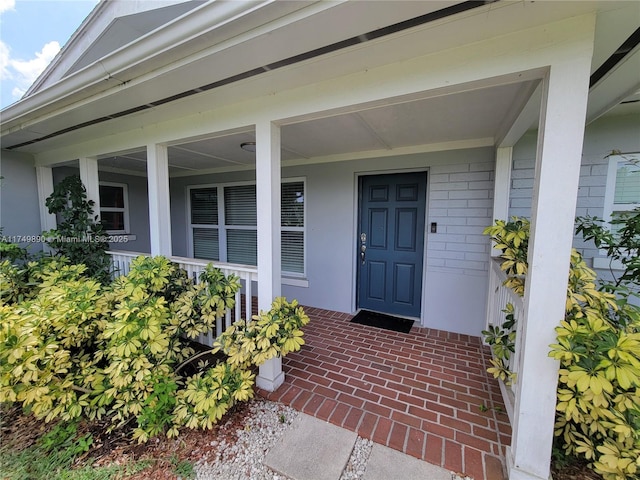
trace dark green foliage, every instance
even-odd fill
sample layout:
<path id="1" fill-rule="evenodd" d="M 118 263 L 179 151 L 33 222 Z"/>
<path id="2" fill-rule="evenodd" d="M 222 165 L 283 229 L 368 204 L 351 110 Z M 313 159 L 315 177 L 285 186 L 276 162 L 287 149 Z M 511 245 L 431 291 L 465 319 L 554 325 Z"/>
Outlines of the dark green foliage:
<path id="1" fill-rule="evenodd" d="M 614 284 L 607 287 L 618 287 L 625 284 L 630 287 L 637 289 L 640 285 L 640 207 L 629 212 L 616 216 L 612 219 L 610 228 L 603 220 L 596 217 L 581 217 L 577 218 L 576 234 L 582 234 L 585 240 L 592 240 L 597 248 L 605 250 L 608 257 L 613 261 L 619 261 L 624 267 L 623 273 L 616 278 Z"/>
<path id="2" fill-rule="evenodd" d="M 0 241 L 0 261 L 5 259 L 11 262 L 15 262 L 19 260 L 23 261 L 27 259 L 28 255 L 27 250 L 21 247 L 17 244 L 3 241 Z"/>
<path id="3" fill-rule="evenodd" d="M 110 275 L 110 260 L 106 252 L 109 247 L 107 241 L 108 237 L 101 224 L 96 223 L 97 218 L 93 212 L 94 202 L 87 199 L 86 191 L 79 177 L 75 175 L 66 178 L 55 186 L 53 193 L 45 200 L 49 213 L 58 215 L 58 228 L 42 233 L 47 239 L 47 244 L 53 248 L 58 254 L 66 256 L 73 264 L 86 264 L 88 274 L 104 283 L 108 282 Z"/>

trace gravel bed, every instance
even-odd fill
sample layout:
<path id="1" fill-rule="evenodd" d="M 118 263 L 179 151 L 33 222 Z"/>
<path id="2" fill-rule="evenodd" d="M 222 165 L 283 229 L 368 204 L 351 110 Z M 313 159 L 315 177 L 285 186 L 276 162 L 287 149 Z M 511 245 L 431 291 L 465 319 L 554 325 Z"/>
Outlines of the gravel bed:
<path id="1" fill-rule="evenodd" d="M 210 446 L 216 450 L 215 458 L 197 463 L 194 468 L 198 480 L 289 480 L 286 476 L 276 473 L 264 465 L 263 461 L 268 451 L 290 426 L 300 413 L 295 410 L 282 404 L 261 399 L 256 399 L 249 405 L 249 413 L 244 417 L 243 426 L 235 431 L 235 440 L 212 441 Z M 371 440 L 357 437 L 352 453 L 339 480 L 362 480 L 373 445 Z M 461 477 L 452 473 L 452 480 L 473 480 L 468 477 Z"/>
<path id="2" fill-rule="evenodd" d="M 239 428 L 236 432 L 237 439 L 229 444 L 223 439 L 220 443 L 212 442 L 217 451 L 215 459 L 210 462 L 197 463 L 194 468 L 198 480 L 287 480 L 284 476 L 277 474 L 262 464 L 266 454 L 271 447 L 283 434 L 297 417 L 299 413 L 295 410 L 282 404 L 260 399 L 252 401 L 249 408 L 249 414 L 245 417 L 244 428 Z"/>

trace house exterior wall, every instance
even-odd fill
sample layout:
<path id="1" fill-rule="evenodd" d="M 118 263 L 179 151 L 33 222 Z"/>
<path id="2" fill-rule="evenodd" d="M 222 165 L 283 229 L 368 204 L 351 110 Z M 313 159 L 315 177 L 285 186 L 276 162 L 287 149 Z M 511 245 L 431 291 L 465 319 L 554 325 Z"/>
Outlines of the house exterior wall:
<path id="1" fill-rule="evenodd" d="M 471 149 L 288 167 L 282 168 L 282 177 L 304 177 L 306 181 L 306 278 L 308 286 L 283 285 L 282 293 L 289 298 L 295 298 L 303 304 L 351 313 L 355 308 L 357 225 L 357 177 L 361 175 L 409 170 L 428 170 L 427 227 L 423 306 L 423 324 L 428 327 L 475 335 L 479 335 L 484 325 L 484 313 L 486 301 L 486 283 L 489 253 L 489 239 L 482 235 L 482 230 L 491 223 L 494 164 L 494 148 Z M 234 182 L 255 180 L 255 171 L 172 178 L 170 183 L 173 250 L 173 255 L 188 256 L 187 231 L 188 226 L 187 187 L 191 185 Z M 437 233 L 428 233 L 431 222 L 437 222 Z"/>
<path id="2" fill-rule="evenodd" d="M 128 197 L 129 221 L 130 229 L 127 242 L 115 242 L 109 244 L 110 250 L 118 250 L 133 251 L 143 253 L 150 253 L 150 241 L 149 218 L 147 185 L 147 181 L 145 177 L 120 174 L 108 172 L 99 172 L 99 181 L 119 183 L 127 185 Z M 55 185 L 68 176 L 73 175 L 79 175 L 79 168 L 65 167 L 53 167 L 53 180 Z"/>
<path id="3" fill-rule="evenodd" d="M 613 150 L 624 152 L 640 152 L 640 115 L 622 115 L 601 118 L 586 126 L 576 212 L 576 216 L 595 216 L 603 218 L 609 156 Z M 514 146 L 509 215 L 530 217 L 537 132 L 529 132 Z M 593 265 L 593 258 L 602 256 L 591 242 L 584 242 L 581 237 L 575 236 L 574 244 L 582 253 L 589 265 Z M 597 269 L 598 274 L 605 278 L 609 276 L 609 272 Z"/>
<path id="4" fill-rule="evenodd" d="M 0 224 L 3 236 L 36 237 L 42 233 L 37 193 L 37 182 L 33 159 L 30 155 L 4 150 L 1 151 L 0 174 L 3 178 L 0 182 Z M 24 247 L 28 247 L 29 253 L 35 253 L 42 250 L 42 244 L 38 242 L 17 242 Z"/>

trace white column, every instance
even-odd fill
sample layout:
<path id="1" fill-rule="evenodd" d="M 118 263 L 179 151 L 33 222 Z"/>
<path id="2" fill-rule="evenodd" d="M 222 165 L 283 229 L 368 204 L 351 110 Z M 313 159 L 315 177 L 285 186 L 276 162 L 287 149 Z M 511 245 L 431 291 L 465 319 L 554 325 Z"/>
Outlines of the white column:
<path id="1" fill-rule="evenodd" d="M 519 320 L 523 323 L 518 333 L 522 342 L 521 363 L 518 373 L 511 451 L 508 456 L 511 480 L 549 479 L 559 362 L 548 357 L 549 345 L 556 341 L 555 328 L 564 317 L 570 255 L 573 240 L 574 222 L 585 121 L 592 50 L 592 41 L 571 59 L 553 64 L 543 84 L 543 101 L 539 127 L 528 260 L 529 265 L 525 293 L 525 318 Z"/>
<path id="2" fill-rule="evenodd" d="M 168 148 L 164 145 L 152 144 L 147 146 L 147 167 L 149 210 L 149 215 L 151 255 L 163 255 L 168 257 L 172 255 L 169 178 L 168 163 Z"/>
<path id="3" fill-rule="evenodd" d="M 509 213 L 509 202 L 511 181 L 512 159 L 513 147 L 499 147 L 496 151 L 496 162 L 494 184 L 493 215 L 493 220 L 507 220 Z M 492 249 L 491 256 L 498 256 L 501 252 L 496 249 Z"/>
<path id="4" fill-rule="evenodd" d="M 86 190 L 88 200 L 92 200 L 94 202 L 93 211 L 94 220 L 97 224 L 100 220 L 100 207 L 99 184 L 98 163 L 95 157 L 79 158 L 80 178 Z"/>
<path id="5" fill-rule="evenodd" d="M 53 193 L 53 183 L 52 168 L 47 166 L 36 166 L 36 172 L 38 192 L 38 197 L 40 214 L 41 228 L 44 232 L 45 231 L 57 228 L 56 215 L 49 213 L 46 203 L 46 199 Z"/>
<path id="6" fill-rule="evenodd" d="M 281 295 L 281 188 L 280 127 L 267 120 L 256 125 L 256 172 L 257 226 L 258 286 L 258 310 L 269 310 L 274 298 Z M 284 381 L 281 358 L 277 357 L 260 366 L 256 383 L 258 387 L 268 391 L 275 391 Z"/>

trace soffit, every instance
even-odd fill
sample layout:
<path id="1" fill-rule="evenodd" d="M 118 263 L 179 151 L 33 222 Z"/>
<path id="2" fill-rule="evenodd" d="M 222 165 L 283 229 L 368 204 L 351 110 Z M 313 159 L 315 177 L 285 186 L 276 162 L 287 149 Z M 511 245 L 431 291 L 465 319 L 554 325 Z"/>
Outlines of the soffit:
<path id="1" fill-rule="evenodd" d="M 494 138 L 500 133 L 505 116 L 509 116 L 514 104 L 523 101 L 522 93 L 531 91 L 531 82 L 522 82 L 426 99 L 401 102 L 349 113 L 289 124 L 282 127 L 281 134 L 282 151 L 281 156 L 284 164 L 291 160 L 313 163 L 316 159 L 333 155 L 365 151 L 374 156 L 376 151 L 382 152 L 411 146 L 483 138 Z M 218 169 L 251 168 L 255 165 L 255 155 L 240 148 L 241 143 L 255 141 L 254 130 L 248 130 L 210 138 L 203 138 L 168 146 L 170 171 L 171 175 L 186 175 Z M 105 155 L 98 160 L 102 169 L 119 169 L 144 174 L 146 170 L 145 154 L 143 150 L 134 153 Z"/>
<path id="2" fill-rule="evenodd" d="M 487 7 L 481 22 L 476 15 L 458 20 L 457 28 L 451 28 L 447 22 L 419 29 L 362 47 L 353 48 L 342 54 L 304 63 L 279 72 L 268 72 L 255 79 L 237 82 L 219 89 L 87 128 L 23 149 L 32 153 L 96 136 L 113 134 L 199 111 L 204 105 L 219 106 L 229 104 L 239 99 L 271 94 L 309 82 L 337 76 L 441 49 L 445 46 L 459 45 L 490 36 L 495 32 L 495 26 L 511 20 L 501 31 L 517 30 L 538 23 L 577 14 L 594 8 L 594 2 L 555 2 L 551 5 L 547 2 L 503 2 Z M 295 23 L 256 37 L 252 40 L 209 56 L 205 56 L 175 69 L 164 72 L 147 81 L 128 84 L 126 90 L 117 95 L 109 95 L 37 123 L 28 129 L 11 133 L 10 142 L 15 143 L 58 129 L 63 125 L 78 124 L 94 118 L 98 112 L 111 112 L 130 107 L 133 101 L 143 103 L 151 101 L 166 93 L 195 86 L 204 78 L 213 79 L 243 71 L 257 64 L 275 59 L 294 44 L 304 45 L 303 51 L 311 49 L 313 42 L 328 38 L 323 32 L 328 25 L 335 25 L 342 38 L 356 30 L 361 32 L 373 25 L 385 25 L 390 6 L 389 2 L 372 2 L 378 10 L 367 9 L 369 24 L 362 26 L 362 2 L 350 2 Z M 421 111 L 421 117 L 410 113 L 411 105 L 403 106 L 402 118 L 410 119 L 412 126 L 396 134 L 381 132 L 380 124 L 386 121 L 381 114 L 367 120 L 365 112 L 360 118 L 344 117 L 344 124 L 355 130 L 380 132 L 364 147 L 355 140 L 356 135 L 339 141 L 346 151 L 402 142 L 409 145 L 417 139 L 442 138 L 447 134 L 453 136 L 472 131 L 469 127 L 453 128 L 436 134 L 443 124 L 434 113 L 451 109 L 453 115 L 462 102 L 448 98 L 449 105 Z M 611 50 L 622 33 L 626 34 L 631 22 L 625 22 L 613 36 L 606 33 L 612 29 L 600 28 L 596 42 L 597 57 Z M 627 87 L 619 82 L 610 90 L 606 78 L 598 88 L 602 106 L 610 105 L 614 94 Z M 317 154 L 318 148 L 306 153 L 297 143 L 319 142 L 313 139 L 301 140 L 294 136 L 290 149 L 296 157 L 309 158 Z M 608 7 L 606 24 L 636 11 L 617 7 L 619 3 L 606 3 Z M 458 122 L 475 121 L 478 135 L 483 135 L 482 114 L 459 115 Z M 414 17 L 426 3 L 433 6 L 434 2 L 405 2 Z M 476 104 L 467 101 L 463 109 L 485 108 L 483 101 Z M 621 74 L 622 83 L 634 83 L 634 75 Z M 331 151 L 330 143 L 322 142 L 324 148 Z M 392 108 L 384 114 L 393 119 Z M 330 128 L 336 128 L 337 123 L 331 122 Z M 339 134 L 333 142 L 337 146 Z"/>

